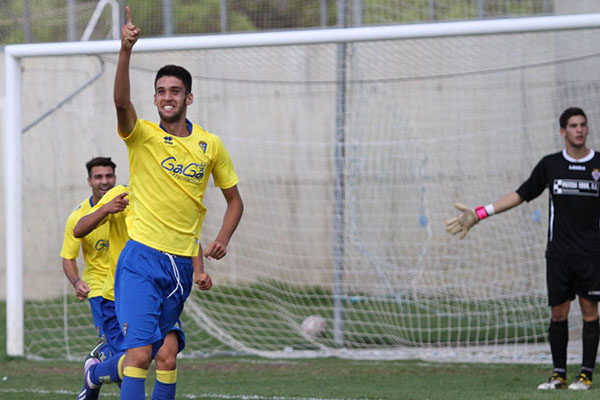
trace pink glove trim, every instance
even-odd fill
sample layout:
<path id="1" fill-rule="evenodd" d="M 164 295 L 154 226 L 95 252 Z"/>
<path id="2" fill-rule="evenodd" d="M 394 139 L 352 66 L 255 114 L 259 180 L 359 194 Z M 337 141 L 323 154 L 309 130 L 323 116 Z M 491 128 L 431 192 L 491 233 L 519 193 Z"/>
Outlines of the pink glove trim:
<path id="1" fill-rule="evenodd" d="M 488 217 L 488 214 L 484 206 L 478 206 L 475 210 L 476 213 L 479 220 L 481 220 Z"/>

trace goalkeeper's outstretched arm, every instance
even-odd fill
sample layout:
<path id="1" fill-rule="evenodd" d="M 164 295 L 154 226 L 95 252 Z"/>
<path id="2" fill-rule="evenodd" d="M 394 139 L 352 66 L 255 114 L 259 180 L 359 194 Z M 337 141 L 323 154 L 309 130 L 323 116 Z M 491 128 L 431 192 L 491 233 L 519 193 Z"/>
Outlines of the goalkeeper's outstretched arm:
<path id="1" fill-rule="evenodd" d="M 455 207 L 462 212 L 457 216 L 446 221 L 446 230 L 453 235 L 460 233 L 460 239 L 464 239 L 470 229 L 481 220 L 489 216 L 503 212 L 521 204 L 524 200 L 517 192 L 511 192 L 493 203 L 486 206 L 479 206 L 474 209 L 472 209 L 459 202 L 455 203 Z"/>

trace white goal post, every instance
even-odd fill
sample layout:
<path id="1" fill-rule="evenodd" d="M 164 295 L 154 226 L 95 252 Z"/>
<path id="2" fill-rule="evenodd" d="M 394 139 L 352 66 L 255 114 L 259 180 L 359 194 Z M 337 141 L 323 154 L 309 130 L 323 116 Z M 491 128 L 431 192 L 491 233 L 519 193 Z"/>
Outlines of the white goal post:
<path id="1" fill-rule="evenodd" d="M 21 63 L 24 58 L 33 57 L 117 54 L 120 46 L 119 40 L 86 42 L 9 45 L 4 48 L 5 60 L 5 91 L 4 158 L 5 214 L 7 338 L 7 353 L 12 356 L 21 356 L 25 355 L 24 342 L 23 247 L 23 213 L 22 200 L 23 158 L 22 139 L 23 123 L 22 84 Z M 179 37 L 173 38 L 142 38 L 136 45 L 134 53 L 210 49 L 232 49 L 254 47 L 370 42 L 391 40 L 462 37 L 473 36 L 554 31 L 563 31 L 600 28 L 600 14 L 575 15 L 457 22 L 318 30 Z M 210 327 L 210 317 L 200 310 L 191 319 L 198 319 L 208 332 L 218 335 L 220 340 L 244 351 L 252 351 L 251 346 L 237 345 L 226 330 L 226 325 Z M 348 356 L 348 350 L 335 349 L 337 340 L 331 341 L 327 347 L 317 340 L 311 340 L 312 344 L 328 355 Z M 367 290 L 348 300 L 359 303 L 368 297 Z M 281 353 L 255 350 L 258 355 L 291 355 L 286 350 Z M 384 292 L 393 286 L 382 272 Z M 451 206 L 457 193 L 451 193 L 443 201 Z M 389 301 L 399 303 L 403 301 L 400 295 L 392 294 Z M 452 305 L 446 304 L 439 308 L 452 315 Z M 421 215 L 422 226 L 427 226 L 427 213 Z M 334 329 L 344 329 L 337 321 L 333 321 Z M 417 176 L 421 167 L 410 164 L 407 168 L 415 168 Z M 365 259 L 370 260 L 367 250 L 361 250 Z M 368 105 L 375 109 L 384 105 Z M 423 164 L 431 161 L 423 158 Z M 492 198 L 479 199 L 486 202 Z M 405 146 L 412 145 L 409 139 Z M 343 294 L 333 294 L 339 298 Z M 349 118 L 352 111 L 347 110 Z M 520 183 L 515 179 L 514 185 Z"/>

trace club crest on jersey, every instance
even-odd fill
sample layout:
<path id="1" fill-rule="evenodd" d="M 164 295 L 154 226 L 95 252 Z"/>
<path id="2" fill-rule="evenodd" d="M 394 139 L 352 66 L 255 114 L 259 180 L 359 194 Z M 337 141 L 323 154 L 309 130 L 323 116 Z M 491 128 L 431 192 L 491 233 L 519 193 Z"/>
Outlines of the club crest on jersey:
<path id="1" fill-rule="evenodd" d="M 163 139 L 164 139 L 164 143 L 168 145 L 173 145 L 173 138 L 170 136 L 164 136 Z"/>
<path id="2" fill-rule="evenodd" d="M 199 141 L 198 144 L 204 153 L 206 153 L 207 145 L 208 144 L 204 141 Z"/>
<path id="3" fill-rule="evenodd" d="M 596 168 L 594 168 L 591 174 L 594 180 L 597 181 L 600 179 L 600 170 Z"/>
<path id="4" fill-rule="evenodd" d="M 123 334 L 126 338 L 127 334 L 127 331 L 128 325 L 125 321 L 125 323 L 123 323 L 123 328 L 122 326 Z"/>

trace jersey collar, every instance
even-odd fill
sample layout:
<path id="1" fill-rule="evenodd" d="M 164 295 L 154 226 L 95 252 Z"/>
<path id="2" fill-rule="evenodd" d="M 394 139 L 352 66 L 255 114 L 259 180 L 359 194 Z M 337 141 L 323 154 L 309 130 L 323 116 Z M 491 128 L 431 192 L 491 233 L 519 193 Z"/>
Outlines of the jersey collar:
<path id="1" fill-rule="evenodd" d="M 193 129 L 193 125 L 190 120 L 186 118 L 186 125 L 189 132 L 191 134 Z M 167 133 L 169 133 L 162 124 L 162 123 L 163 122 L 159 123 L 160 128 Z"/>
<path id="2" fill-rule="evenodd" d="M 566 147 L 562 152 L 563 157 L 568 161 L 574 163 L 583 163 L 589 161 L 594 157 L 595 153 L 593 149 L 590 149 L 588 155 L 581 159 L 576 159 L 568 155 L 567 152 Z"/>
<path id="3" fill-rule="evenodd" d="M 89 197 L 89 203 L 91 207 L 94 207 L 93 200 L 93 195 Z"/>

